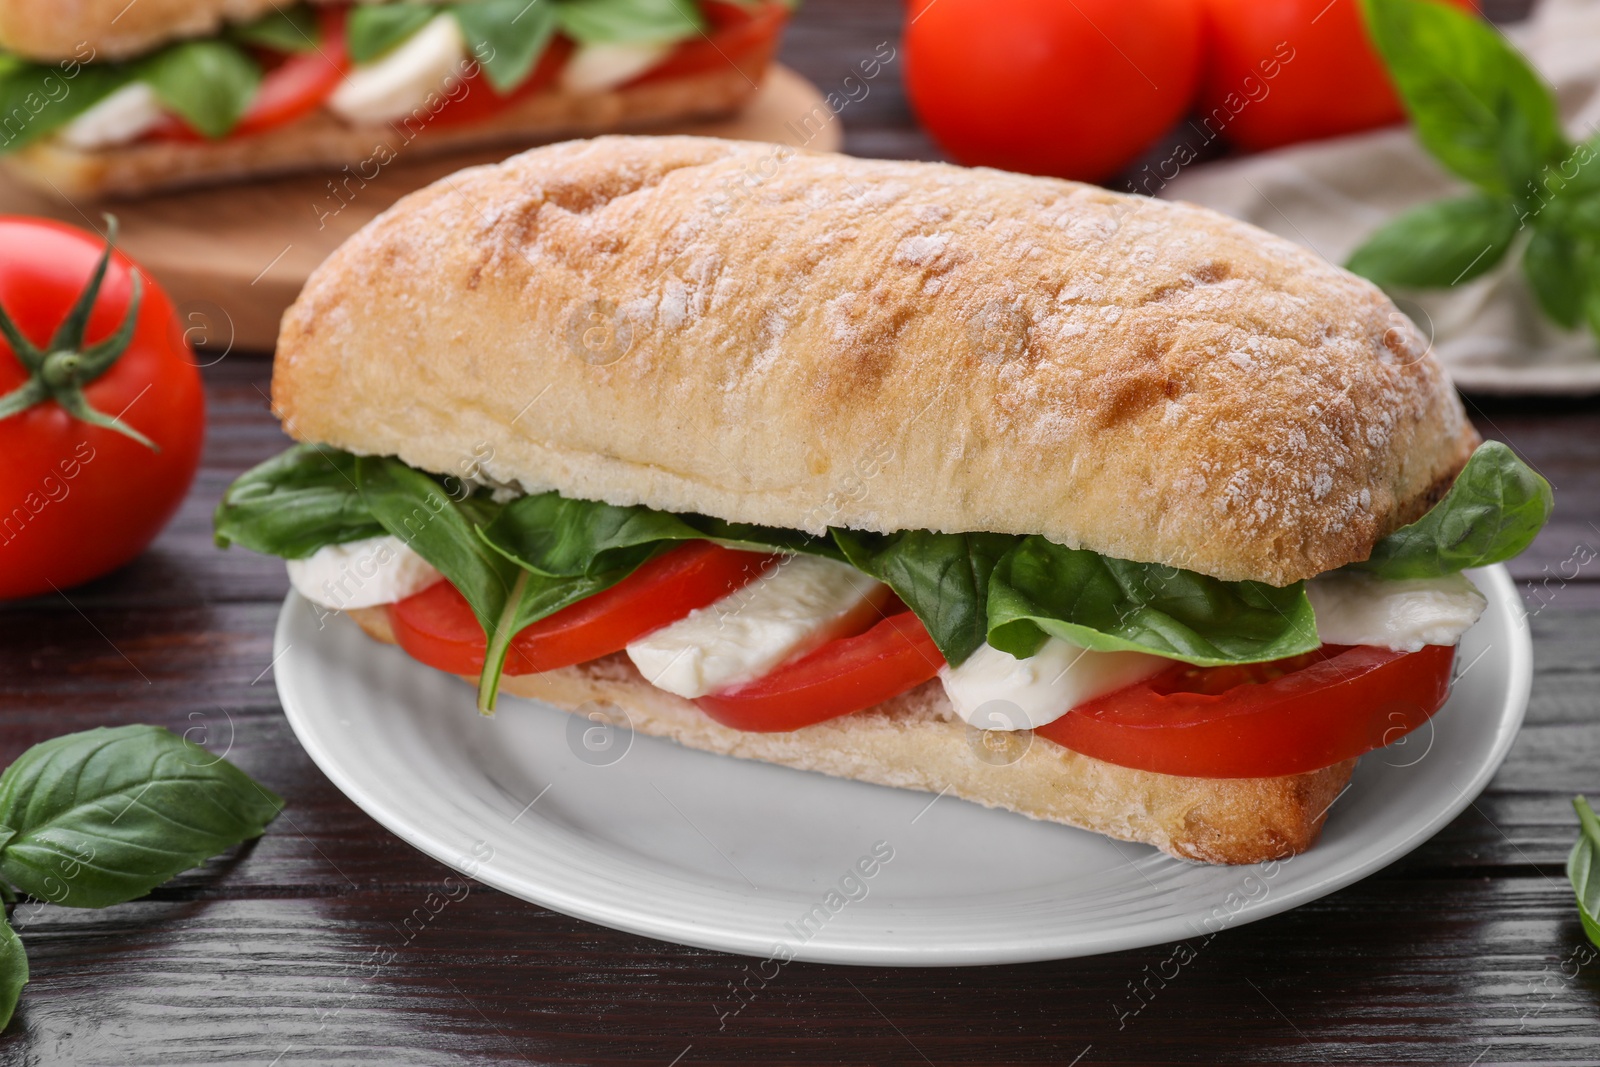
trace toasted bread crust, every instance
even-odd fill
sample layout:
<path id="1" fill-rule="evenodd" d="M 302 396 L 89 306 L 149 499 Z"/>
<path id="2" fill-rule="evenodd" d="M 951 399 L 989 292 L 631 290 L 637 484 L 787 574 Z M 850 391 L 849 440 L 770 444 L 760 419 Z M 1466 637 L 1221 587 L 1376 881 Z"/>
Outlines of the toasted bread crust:
<path id="1" fill-rule="evenodd" d="M 707 139 L 610 137 L 546 147 L 455 175 L 398 203 L 325 260 L 283 320 L 273 401 L 293 436 L 448 472 L 487 452 L 486 474 L 525 489 L 820 532 L 830 525 L 885 532 L 916 529 L 1034 534 L 1115 557 L 1282 585 L 1367 557 L 1376 539 L 1420 515 L 1478 442 L 1447 377 L 1413 327 L 1374 286 L 1285 241 L 1199 207 L 1125 196 L 1070 182 L 931 164 L 874 161 Z"/>
<path id="2" fill-rule="evenodd" d="M 957 719 L 938 682 L 931 682 L 867 711 L 790 732 L 764 734 L 733 730 L 717 724 L 690 702 L 648 684 L 623 654 L 542 674 L 504 677 L 501 692 L 537 699 L 575 713 L 602 705 L 622 709 L 634 730 L 693 748 L 888 786 L 938 793 L 1159 848 L 1175 857 L 1214 864 L 1247 864 L 1298 854 L 1313 845 L 1328 811 L 1350 778 L 1355 759 L 1313 772 L 1277 778 L 1217 779 L 1182 777 L 1132 769 L 1088 757 L 1028 733 L 1013 735 L 997 753 L 984 744 L 985 735 Z M 374 639 L 393 644 L 393 632 L 383 607 L 347 612 Z"/>
<path id="3" fill-rule="evenodd" d="M 0 0 L 0 48 L 37 61 L 76 59 L 81 62 L 128 59 L 173 40 L 215 34 L 225 22 L 243 22 L 262 16 L 274 8 L 276 0 L 139 0 L 131 4 L 126 0 Z M 314 3 L 337 2 L 333 0 L 310 0 Z"/>
<path id="4" fill-rule="evenodd" d="M 148 141 L 97 150 L 79 150 L 52 138 L 38 141 L 0 159 L 14 174 L 38 188 L 71 198 L 135 196 L 159 190 L 316 169 L 349 167 L 355 175 L 369 178 L 395 160 L 416 160 L 452 151 L 502 144 L 519 144 L 728 115 L 742 107 L 757 89 L 757 82 L 732 66 L 724 69 L 646 83 L 598 93 L 571 94 L 555 90 L 534 95 L 480 121 L 451 125 L 433 125 L 425 113 L 419 120 L 374 127 L 348 125 L 327 111 L 257 134 L 214 141 Z"/>

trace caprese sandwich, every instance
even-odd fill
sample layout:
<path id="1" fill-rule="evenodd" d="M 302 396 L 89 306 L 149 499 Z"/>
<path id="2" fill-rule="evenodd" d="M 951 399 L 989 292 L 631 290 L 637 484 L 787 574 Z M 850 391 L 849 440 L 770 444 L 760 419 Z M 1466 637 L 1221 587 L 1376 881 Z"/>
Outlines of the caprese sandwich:
<path id="1" fill-rule="evenodd" d="M 755 93 L 789 12 L 784 0 L 322 0 L 288 3 L 271 0 L 89 0 L 65 13 L 43 0 L 0 0 L 0 161 L 33 185 L 69 196 L 143 193 L 162 188 L 304 169 L 342 169 L 348 182 L 369 182 L 394 160 L 495 143 L 535 141 L 730 114 Z"/>
<path id="2" fill-rule="evenodd" d="M 1508 558 L 1529 544 L 1551 509 L 1550 487 L 1500 443 L 1481 443 L 1440 365 L 1380 290 L 1287 242 L 1207 210 L 1061 181 L 922 163 L 877 162 L 702 139 L 611 137 L 540 148 L 412 195 L 357 234 L 319 268 L 283 321 L 273 381 L 273 406 L 298 444 L 235 481 L 216 512 L 217 541 L 286 557 L 294 590 L 435 668 L 476 679 L 482 711 L 504 690 L 571 708 L 615 704 L 639 730 L 712 751 L 973 800 L 1218 863 L 1256 862 L 1309 848 L 1358 758 L 1427 721 L 1448 698 L 1455 644 L 1486 607 L 1466 571 Z"/>

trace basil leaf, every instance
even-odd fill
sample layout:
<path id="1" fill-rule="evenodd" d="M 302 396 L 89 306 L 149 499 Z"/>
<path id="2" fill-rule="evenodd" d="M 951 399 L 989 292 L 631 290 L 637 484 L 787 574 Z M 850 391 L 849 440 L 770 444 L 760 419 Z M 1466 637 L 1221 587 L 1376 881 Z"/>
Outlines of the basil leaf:
<path id="1" fill-rule="evenodd" d="M 705 22 L 694 0 L 565 0 L 555 5 L 560 30 L 579 44 L 632 43 L 666 43 L 694 36 L 705 29 Z"/>
<path id="2" fill-rule="evenodd" d="M 314 15 L 305 3 L 286 8 L 279 8 L 253 21 L 230 26 L 226 32 L 227 38 L 237 43 L 262 47 L 285 53 L 300 53 L 314 50 L 321 42 L 320 28 Z"/>
<path id="3" fill-rule="evenodd" d="M 1581 259 L 1578 241 L 1571 233 L 1548 226 L 1535 227 L 1524 252 L 1523 268 L 1530 287 L 1546 314 L 1555 322 L 1567 328 L 1576 327 L 1582 318 L 1588 286 L 1588 273 Z"/>
<path id="4" fill-rule="evenodd" d="M 639 506 L 621 506 L 566 498 L 550 492 L 520 498 L 507 504 L 489 524 L 477 532 L 483 542 L 519 569 L 494 628 L 485 627 L 490 635 L 486 662 L 497 665 L 505 659 L 510 638 L 524 627 L 560 609 L 612 586 L 671 543 L 702 538 L 733 548 L 760 551 L 810 552 L 838 558 L 838 550 L 831 542 L 794 531 L 739 524 L 694 515 L 680 516 Z M 480 707 L 493 706 L 484 702 L 484 689 L 480 686 Z"/>
<path id="5" fill-rule="evenodd" d="M 614 570 L 632 571 L 666 543 L 694 539 L 710 540 L 731 548 L 759 551 L 804 552 L 841 558 L 832 543 L 800 532 L 734 523 L 693 515 L 682 516 L 639 506 L 618 506 L 564 497 L 555 492 L 520 497 L 507 504 L 480 536 L 495 550 L 523 567 L 553 577 L 591 577 Z"/>
<path id="6" fill-rule="evenodd" d="M 503 666 L 508 657 L 510 642 L 522 629 L 568 606 L 604 590 L 628 575 L 632 568 L 608 572 L 594 577 L 556 578 L 518 569 L 501 614 L 493 629 L 486 631 L 488 639 L 485 668 L 479 682 L 479 709 L 486 713 L 493 711 Z M 539 668 L 531 664 L 525 666 L 530 670 Z"/>
<path id="7" fill-rule="evenodd" d="M 346 48 L 352 62 L 363 65 L 398 46 L 417 32 L 438 14 L 439 9 L 432 5 L 400 2 L 379 4 L 356 4 L 350 11 L 346 24 Z"/>
<path id="8" fill-rule="evenodd" d="M 491 548 L 477 534 L 478 527 L 492 522 L 498 507 L 479 500 L 455 501 L 435 480 L 394 458 L 357 458 L 356 478 L 369 511 L 388 533 L 404 541 L 447 578 L 466 599 L 486 636 L 487 650 L 478 690 L 478 708 L 485 713 L 493 711 L 511 637 L 525 625 L 604 587 L 589 580 L 555 579 L 533 574 Z"/>
<path id="9" fill-rule="evenodd" d="M 1553 499 L 1549 483 L 1515 456 L 1511 449 L 1497 441 L 1487 441 L 1475 451 L 1443 499 L 1417 521 L 1390 534 L 1378 542 L 1368 560 L 1348 566 L 1391 579 L 1433 578 L 1503 561 L 1520 553 L 1532 542 L 1552 512 Z"/>
<path id="10" fill-rule="evenodd" d="M 1361 0 L 1367 25 L 1423 145 L 1447 168 L 1488 192 L 1520 196 L 1544 165 L 1566 156 L 1567 148 L 1552 93 L 1520 55 L 1493 28 L 1476 15 L 1427 0 Z"/>
<path id="11" fill-rule="evenodd" d="M 0 872 L 12 885 L 36 898 L 71 907 L 103 907 L 133 899 L 225 849 L 260 834 L 282 808 L 283 801 L 223 759 L 158 727 L 135 725 L 70 734 L 33 746 L 0 775 L 0 823 L 15 833 L 0 853 Z"/>
<path id="12" fill-rule="evenodd" d="M 121 64 L 78 65 L 74 76 L 54 65 L 35 64 L 13 59 L 13 63 L 0 72 L 0 154 L 17 150 L 55 131 L 133 79 L 132 70 Z"/>
<path id="13" fill-rule="evenodd" d="M 227 489 L 214 514 L 215 541 L 220 548 L 236 543 L 252 550 L 289 559 L 306 558 L 324 546 L 382 535 L 386 530 L 371 514 L 357 484 L 356 457 L 347 452 L 301 443 L 246 472 Z"/>
<path id="14" fill-rule="evenodd" d="M 457 4 L 450 9 L 458 24 L 471 54 L 478 58 L 493 89 L 501 95 L 507 94 L 525 81 L 554 36 L 557 18 L 553 0 L 474 0 Z"/>
<path id="15" fill-rule="evenodd" d="M 1581 196 L 1588 196 L 1600 192 L 1600 132 L 1574 147 L 1571 158 L 1574 172 L 1571 180 L 1561 191 Z M 1561 167 L 1560 172 L 1563 177 L 1567 174 L 1567 167 Z"/>
<path id="16" fill-rule="evenodd" d="M 565 498 L 554 492 L 514 499 L 483 533 L 485 540 L 507 557 L 532 570 L 555 577 L 583 577 L 618 569 L 632 570 L 647 559 L 661 543 L 701 536 L 673 515 L 641 507 L 623 507 Z"/>
<path id="17" fill-rule="evenodd" d="M 494 526 L 505 509 L 481 497 L 453 500 L 436 480 L 394 458 L 357 458 L 356 479 L 369 510 L 388 533 L 403 540 L 446 577 L 466 599 L 486 636 L 486 656 L 478 687 L 478 708 L 485 713 L 493 712 L 512 637 L 528 625 L 612 585 L 630 573 L 633 566 L 592 575 L 554 576 L 532 572 L 497 550 L 480 534 L 482 529 Z"/>
<path id="18" fill-rule="evenodd" d="M 500 616 L 516 578 L 516 565 L 484 544 L 477 535 L 476 526 L 485 515 L 451 498 L 436 480 L 394 458 L 357 457 L 355 478 L 369 512 L 385 531 L 409 545 L 449 579 L 465 597 L 487 634 L 492 631 Z"/>
<path id="19" fill-rule="evenodd" d="M 261 70 L 254 60 L 237 45 L 217 39 L 182 42 L 164 49 L 136 65 L 138 77 L 152 88 L 163 107 L 180 116 L 191 127 L 208 138 L 217 139 L 231 131 L 253 101 L 261 81 Z"/>
<path id="20" fill-rule="evenodd" d="M 1097 651 L 1143 651 L 1205 666 L 1279 659 L 1319 648 L 1313 611 L 1302 582 L 1282 589 L 1255 582 L 1228 582 L 1171 567 L 1112 559 L 1086 550 L 1066 548 L 1036 536 L 1026 538 L 1000 561 L 992 574 L 988 595 L 988 643 L 1021 658 L 1035 653 L 1048 634 Z"/>
<path id="21" fill-rule="evenodd" d="M 943 534 L 919 530 L 883 536 L 835 528 L 833 535 L 850 564 L 888 585 L 919 618 L 949 664 L 958 666 L 985 642 L 989 629 L 987 601 L 991 575 L 1000 559 L 1022 540 L 1014 535 L 987 533 Z"/>
<path id="22" fill-rule="evenodd" d="M 1585 797 L 1577 796 L 1572 800 L 1580 821 L 1580 836 L 1568 856 L 1567 873 L 1575 893 L 1581 924 L 1590 942 L 1600 947 L 1600 820 Z"/>
<path id="23" fill-rule="evenodd" d="M 1448 287 L 1480 276 L 1504 258 L 1517 229 L 1517 217 L 1505 200 L 1480 195 L 1426 204 L 1405 213 L 1382 227 L 1351 255 L 1346 268 L 1384 287 Z"/>
<path id="24" fill-rule="evenodd" d="M 12 927 L 4 919 L 0 919 L 0 1031 L 9 1024 L 23 988 L 29 980 L 29 968 L 24 946 Z"/>

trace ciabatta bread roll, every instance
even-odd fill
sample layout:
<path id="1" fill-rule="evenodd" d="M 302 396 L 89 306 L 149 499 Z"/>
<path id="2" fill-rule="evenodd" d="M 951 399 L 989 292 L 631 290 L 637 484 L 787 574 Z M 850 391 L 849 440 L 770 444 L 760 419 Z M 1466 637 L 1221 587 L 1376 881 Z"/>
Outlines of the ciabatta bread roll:
<path id="1" fill-rule="evenodd" d="M 539 492 L 824 534 L 829 529 L 1030 534 L 1107 556 L 1281 587 L 1366 558 L 1379 538 L 1421 515 L 1444 493 L 1478 441 L 1447 378 L 1414 328 L 1376 288 L 1288 243 L 1199 207 L 1124 196 L 1076 183 L 923 163 L 878 162 L 706 139 L 610 137 L 551 146 L 457 174 L 402 200 L 326 260 L 284 317 L 273 379 L 273 406 L 294 438 L 359 455 L 393 456 L 424 472 L 473 475 L 507 495 Z M 938 683 L 922 684 L 867 710 L 779 734 L 730 730 L 617 655 L 503 680 L 505 690 L 574 709 L 594 700 L 624 707 L 636 729 L 696 748 L 893 786 L 942 792 L 1212 862 L 1250 863 L 1307 849 L 1355 765 L 1352 758 L 1288 777 L 1182 777 L 1107 763 L 1019 729 L 1020 760 L 986 760 Z M 374 639 L 396 639 L 382 607 L 352 612 Z"/>
<path id="2" fill-rule="evenodd" d="M 0 0 L 0 41 L 7 50 L 30 59 L 44 61 L 78 60 L 86 63 L 91 57 L 103 61 L 128 60 L 169 41 L 214 34 L 226 23 L 242 23 L 270 13 L 276 8 L 289 6 L 274 0 L 107 0 L 73 0 L 68 5 L 51 0 Z M 336 0 L 309 0 L 313 3 L 330 3 Z"/>
<path id="3" fill-rule="evenodd" d="M 829 526 L 1034 534 L 1122 559 L 1164 563 L 1225 579 L 1286 584 L 1367 557 L 1376 539 L 1423 513 L 1447 486 L 1478 440 L 1447 377 L 1417 331 L 1376 288 L 1294 245 L 1211 211 L 1062 181 L 932 164 L 871 161 L 705 139 L 612 137 L 553 146 L 463 172 L 406 198 L 346 243 L 317 270 L 282 322 L 273 401 L 293 436 L 449 472 L 482 441 L 493 447 L 486 473 L 521 488 L 818 532 Z"/>

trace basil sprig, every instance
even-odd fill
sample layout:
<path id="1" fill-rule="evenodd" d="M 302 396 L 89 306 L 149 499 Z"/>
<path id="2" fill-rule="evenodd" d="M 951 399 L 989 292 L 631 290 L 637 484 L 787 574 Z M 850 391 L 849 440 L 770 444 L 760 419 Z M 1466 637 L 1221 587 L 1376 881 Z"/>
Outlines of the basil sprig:
<path id="1" fill-rule="evenodd" d="M 133 725 L 64 735 L 30 748 L 0 776 L 0 875 L 7 901 L 19 892 L 61 906 L 99 908 L 134 899 L 235 844 L 259 836 L 283 807 L 283 801 L 222 758 L 157 726 Z M 24 947 L 9 924 L 0 921 L 0 1028 L 8 1022 L 29 972 Z"/>
<path id="2" fill-rule="evenodd" d="M 455 17 L 469 49 L 481 64 L 493 89 L 504 96 L 527 79 L 558 29 L 580 44 L 667 43 L 695 36 L 707 27 L 696 0 L 462 0 L 449 4 L 393 3 L 355 6 L 347 21 L 347 46 L 352 60 L 359 64 L 371 62 L 402 44 L 442 11 Z"/>
<path id="3" fill-rule="evenodd" d="M 16 151 L 54 132 L 130 81 L 133 76 L 129 66 L 121 64 L 75 64 L 55 65 L 29 62 L 10 55 L 0 54 L 0 111 L 0 154 Z"/>
<path id="4" fill-rule="evenodd" d="M 362 497 L 356 480 L 356 457 L 349 453 L 301 443 L 257 466 L 230 485 L 214 513 L 214 536 L 219 548 L 236 543 L 253 550 L 287 559 L 304 559 L 324 547 L 381 535 L 386 530 L 373 516 Z"/>
<path id="5" fill-rule="evenodd" d="M 531 570 L 553 577 L 592 576 L 621 568 L 630 572 L 670 543 L 705 539 L 735 549 L 815 554 L 842 560 L 839 548 L 830 540 L 791 530 L 728 522 L 699 515 L 680 515 L 638 506 L 621 506 L 564 497 L 554 491 L 517 498 L 506 505 L 481 534 L 485 542 L 507 558 Z"/>
<path id="6" fill-rule="evenodd" d="M 403 3 L 358 4 L 350 10 L 346 23 L 346 47 L 351 60 L 358 64 L 367 63 L 390 51 L 411 37 L 438 14 L 440 9 L 434 5 Z"/>
<path id="7" fill-rule="evenodd" d="M 852 565 L 888 585 L 919 618 L 949 664 L 960 665 L 988 639 L 991 576 L 1000 560 L 1022 540 L 1014 535 L 986 533 L 945 534 L 914 530 L 885 536 L 835 528 L 833 536 Z"/>
<path id="8" fill-rule="evenodd" d="M 1380 539 L 1368 560 L 1349 566 L 1389 579 L 1434 578 L 1511 559 L 1527 548 L 1546 522 L 1553 508 L 1553 494 L 1547 481 L 1521 461 L 1505 444 L 1490 440 L 1477 448 L 1443 499 L 1418 520 Z"/>
<path id="9" fill-rule="evenodd" d="M 358 459 L 356 470 L 362 498 L 376 520 L 392 535 L 403 540 L 435 567 L 462 593 L 487 637 L 486 661 L 479 680 L 478 708 L 487 714 L 494 709 L 511 639 L 523 628 L 567 606 L 612 586 L 633 570 L 632 566 L 591 575 L 561 577 L 537 574 L 492 548 L 477 532 L 491 523 L 502 507 L 481 496 L 454 500 L 437 481 L 394 459 Z"/>
<path id="10" fill-rule="evenodd" d="M 207 137 L 218 138 L 230 132 L 253 102 L 262 78 L 260 66 L 243 48 L 229 40 L 211 39 L 175 43 L 135 62 L 46 64 L 20 61 L 10 56 L 0 72 L 0 154 L 15 151 L 57 130 L 114 92 L 137 80 L 151 86 L 162 106 Z"/>
<path id="11" fill-rule="evenodd" d="M 1587 937 L 1595 946 L 1600 946 L 1600 820 L 1585 796 L 1575 796 L 1572 801 L 1580 822 L 1580 835 L 1568 856 L 1567 873 L 1575 894 L 1581 923 Z"/>
<path id="12" fill-rule="evenodd" d="M 557 14 L 551 0 L 473 0 L 450 7 L 469 49 L 478 58 L 493 89 L 501 95 L 509 93 L 528 77 L 554 36 L 557 25 Z"/>
<path id="13" fill-rule="evenodd" d="M 9 922 L 0 921 L 0 1030 L 8 1024 L 14 1012 L 23 988 L 29 980 L 29 967 L 24 946 Z"/>
<path id="14" fill-rule="evenodd" d="M 564 0 L 555 4 L 560 29 L 579 44 L 640 43 L 666 43 L 694 36 L 705 29 L 706 24 L 695 0 Z"/>
<path id="15" fill-rule="evenodd" d="M 1019 657 L 1031 656 L 1049 635 L 1092 649 L 1144 651 L 1199 665 L 1258 662 L 1292 656 L 1318 647 L 1314 613 L 1302 582 L 1281 589 L 1257 582 L 1228 582 L 1178 568 L 1116 559 L 1032 537 L 987 533 L 947 534 L 914 530 L 887 535 L 833 528 L 828 536 L 539 493 L 496 504 L 488 494 L 422 473 L 396 459 L 359 457 L 319 446 L 298 445 L 244 474 L 227 490 L 214 518 L 217 543 L 300 559 L 323 547 L 387 532 L 409 544 L 459 588 L 486 634 L 488 655 L 479 690 L 479 708 L 492 711 L 511 638 L 521 628 L 616 583 L 675 542 L 700 539 L 752 551 L 814 554 L 844 561 L 885 583 L 916 613 L 949 663 L 959 665 L 985 642 Z M 1503 560 L 1524 549 L 1550 514 L 1550 487 L 1500 443 L 1489 442 L 1475 452 L 1450 491 L 1425 517 L 1381 540 L 1369 561 L 1350 565 L 1389 578 L 1435 577 Z"/>
<path id="16" fill-rule="evenodd" d="M 164 108 L 182 117 L 193 129 L 209 138 L 220 138 L 232 130 L 252 102 L 262 79 L 261 68 L 240 46 L 223 40 L 212 39 L 183 42 L 169 47 L 137 64 L 137 78 L 151 87 Z"/>
<path id="17" fill-rule="evenodd" d="M 1346 267 L 1386 287 L 1447 288 L 1482 275 L 1518 249 L 1517 233 L 1530 230 L 1522 247 L 1522 269 L 1543 310 L 1556 322 L 1571 329 L 1587 318 L 1591 330 L 1600 335 L 1600 138 L 1574 146 L 1562 130 L 1553 92 L 1501 35 L 1475 15 L 1431 0 L 1361 0 L 1367 26 L 1394 82 L 1420 142 L 1443 167 L 1477 187 L 1475 195 L 1428 204 L 1406 212 L 1375 233 L 1349 257 Z"/>
<path id="18" fill-rule="evenodd" d="M 1279 659 L 1319 648 L 1314 613 L 1302 581 L 1283 589 L 1256 582 L 1228 582 L 1176 568 L 1120 560 L 1030 537 L 1000 561 L 991 580 L 988 607 L 988 643 L 1021 658 L 1033 654 L 1048 635 L 1099 651 L 1143 651 L 1206 666 Z"/>

